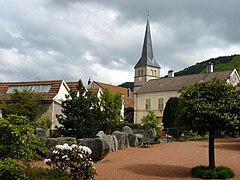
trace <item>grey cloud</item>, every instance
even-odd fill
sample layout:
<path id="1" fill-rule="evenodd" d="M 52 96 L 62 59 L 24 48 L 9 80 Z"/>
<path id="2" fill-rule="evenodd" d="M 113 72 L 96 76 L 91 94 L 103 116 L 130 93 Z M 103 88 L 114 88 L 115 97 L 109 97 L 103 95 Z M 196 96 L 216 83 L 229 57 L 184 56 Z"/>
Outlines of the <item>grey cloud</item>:
<path id="1" fill-rule="evenodd" d="M 2 49 L 1 59 L 2 63 L 12 62 L 7 69 L 0 68 L 0 80 L 23 80 L 54 79 L 77 80 L 80 78 L 86 82 L 89 77 L 109 83 L 117 84 L 121 81 L 133 81 L 133 67 L 140 57 L 146 21 L 146 11 L 150 10 L 150 20 L 154 52 L 155 56 L 163 70 L 163 76 L 168 68 L 179 70 L 203 60 L 202 58 L 209 58 L 222 55 L 229 55 L 229 53 L 238 53 L 231 47 L 240 47 L 239 34 L 239 27 L 237 19 L 240 15 L 238 9 L 240 1 L 236 0 L 227 1 L 209 0 L 196 1 L 190 0 L 148 0 L 150 1 L 138 0 L 115 0 L 111 1 L 103 0 L 52 0 L 26 1 L 18 2 L 11 0 L 4 2 L 0 9 L 0 50 Z M 18 49 L 17 53 L 11 51 L 13 48 Z M 109 78 L 109 72 L 115 73 Z"/>

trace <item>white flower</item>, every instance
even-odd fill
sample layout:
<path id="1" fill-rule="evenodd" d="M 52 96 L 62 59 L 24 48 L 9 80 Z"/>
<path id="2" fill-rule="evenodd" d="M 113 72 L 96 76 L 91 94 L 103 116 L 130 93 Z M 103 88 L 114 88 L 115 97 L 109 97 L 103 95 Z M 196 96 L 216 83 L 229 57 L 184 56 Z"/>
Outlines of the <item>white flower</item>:
<path id="1" fill-rule="evenodd" d="M 77 154 L 82 158 L 83 158 L 83 155 L 81 154 Z"/>
<path id="2" fill-rule="evenodd" d="M 51 162 L 51 159 L 44 159 L 44 163 L 46 163 Z"/>
<path id="3" fill-rule="evenodd" d="M 71 146 L 72 150 L 73 148 L 77 148 L 78 146 L 76 144 L 72 144 Z"/>
<path id="4" fill-rule="evenodd" d="M 66 143 L 64 143 L 63 146 L 70 146 Z"/>
<path id="5" fill-rule="evenodd" d="M 58 154 L 60 152 L 57 150 L 53 150 L 53 154 Z"/>
<path id="6" fill-rule="evenodd" d="M 66 150 L 70 150 L 71 152 L 72 148 L 73 147 L 71 147 L 66 143 L 64 144 L 63 145 L 63 149 Z"/>
<path id="7" fill-rule="evenodd" d="M 61 145 L 56 145 L 56 149 L 58 149 L 63 150 L 63 146 Z"/>
<path id="8" fill-rule="evenodd" d="M 69 158 L 67 157 L 69 156 L 66 155 L 62 156 L 62 159 Z"/>
<path id="9" fill-rule="evenodd" d="M 91 149 L 86 146 L 79 146 L 79 151 L 83 154 L 87 153 L 85 154 L 91 154 L 92 153 Z"/>

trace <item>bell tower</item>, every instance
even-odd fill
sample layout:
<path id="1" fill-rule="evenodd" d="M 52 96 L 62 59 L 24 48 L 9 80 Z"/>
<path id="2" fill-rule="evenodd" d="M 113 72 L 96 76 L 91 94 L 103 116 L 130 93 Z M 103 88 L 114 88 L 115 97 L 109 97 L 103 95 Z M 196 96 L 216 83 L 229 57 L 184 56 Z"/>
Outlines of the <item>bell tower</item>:
<path id="1" fill-rule="evenodd" d="M 142 51 L 141 57 L 137 63 L 134 68 L 135 69 L 134 84 L 134 91 L 138 89 L 147 82 L 151 79 L 156 79 L 160 77 L 160 67 L 158 63 L 156 61 L 153 55 L 153 51 L 151 38 L 150 27 L 149 19 L 147 19 L 145 34 Z"/>

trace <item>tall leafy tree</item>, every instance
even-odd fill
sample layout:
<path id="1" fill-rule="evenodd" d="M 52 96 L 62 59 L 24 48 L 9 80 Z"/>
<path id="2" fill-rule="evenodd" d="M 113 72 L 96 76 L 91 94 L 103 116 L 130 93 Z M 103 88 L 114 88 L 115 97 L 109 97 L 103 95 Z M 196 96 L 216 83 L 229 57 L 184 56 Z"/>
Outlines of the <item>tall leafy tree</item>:
<path id="1" fill-rule="evenodd" d="M 64 127 L 65 131 L 65 135 L 78 137 L 76 138 L 94 137 L 99 130 L 101 129 L 102 125 L 102 115 L 100 107 L 100 103 L 96 92 L 94 91 L 87 91 L 84 86 L 81 80 L 79 80 L 77 88 L 78 89 L 78 93 L 74 92 L 70 92 L 70 94 L 66 96 L 66 100 L 62 102 L 62 111 L 63 115 L 57 115 L 58 120 Z"/>
<path id="2" fill-rule="evenodd" d="M 215 160 L 214 143 L 214 139 L 216 131 L 233 130 L 240 127 L 239 121 L 240 117 L 240 97 L 239 92 L 235 88 L 223 81 L 217 79 L 213 79 L 213 80 L 206 82 L 196 84 L 183 90 L 180 99 L 181 99 L 180 106 L 180 115 L 178 119 L 178 125 L 186 129 L 195 131 L 199 133 L 209 132 L 209 168 L 215 168 Z"/>
<path id="3" fill-rule="evenodd" d="M 10 100 L 3 99 L 1 102 L 1 108 L 3 113 L 3 117 L 7 117 L 7 115 L 14 114 L 20 116 L 24 116 L 28 118 L 31 121 L 35 120 L 39 117 L 40 113 L 40 106 L 42 98 L 39 94 L 27 91 L 23 91 L 23 92 L 16 90 L 10 96 Z"/>
<path id="4" fill-rule="evenodd" d="M 103 127 L 105 132 L 108 133 L 112 133 L 113 130 L 115 126 L 119 123 L 122 118 L 121 114 L 122 104 L 122 99 L 121 94 L 113 93 L 111 93 L 108 89 L 104 89 L 101 95 L 100 100 L 101 108 L 104 120 L 105 126 Z"/>
<path id="5" fill-rule="evenodd" d="M 170 128 L 175 127 L 175 123 L 177 116 L 177 110 L 179 102 L 179 98 L 177 97 L 172 97 L 167 101 L 166 106 L 163 113 L 163 122 L 164 128 Z"/>

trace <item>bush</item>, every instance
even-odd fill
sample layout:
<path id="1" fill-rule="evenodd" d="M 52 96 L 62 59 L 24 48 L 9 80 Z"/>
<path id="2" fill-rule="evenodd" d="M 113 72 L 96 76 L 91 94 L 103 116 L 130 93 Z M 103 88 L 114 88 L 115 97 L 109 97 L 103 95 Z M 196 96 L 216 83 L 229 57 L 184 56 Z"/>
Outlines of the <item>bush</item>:
<path id="1" fill-rule="evenodd" d="M 205 166 L 198 166 L 194 168 L 192 168 L 191 173 L 192 176 L 195 177 L 206 179 L 224 179 L 233 178 L 235 175 L 233 171 L 230 168 L 222 166 L 217 167 L 214 169 L 210 169 L 209 167 Z"/>
<path id="2" fill-rule="evenodd" d="M 17 161 L 10 158 L 4 158 L 6 159 L 0 160 L 0 179 L 8 180 L 19 179 L 24 179 L 25 177 L 24 170 L 23 172 L 24 168 L 23 165 L 19 164 Z"/>
<path id="3" fill-rule="evenodd" d="M 143 127 L 148 127 L 155 128 L 157 135 L 155 140 L 158 142 L 160 142 L 161 134 L 161 133 L 163 129 L 163 123 L 160 123 L 160 121 L 156 119 L 156 117 L 155 113 L 150 111 L 147 115 L 148 116 L 144 116 L 141 120 L 141 125 L 142 123 Z"/>
<path id="4" fill-rule="evenodd" d="M 97 173 L 95 169 L 91 160 L 90 156 L 92 152 L 91 149 L 85 146 L 78 146 L 74 144 L 70 146 L 66 143 L 62 145 L 57 145 L 55 150 L 53 150 L 51 155 L 49 159 L 45 159 L 44 162 L 49 165 L 52 166 L 54 170 L 56 170 L 60 173 L 66 173 L 69 168 L 70 172 L 70 173 L 73 179 L 93 179 L 96 174 L 97 176 Z"/>
<path id="5" fill-rule="evenodd" d="M 27 168 L 26 170 L 25 168 L 25 173 L 27 177 L 35 180 L 44 180 L 42 179 L 47 180 L 72 180 L 71 176 L 68 172 L 62 173 L 58 172 L 60 171 L 47 169 L 41 168 Z"/>
<path id="6" fill-rule="evenodd" d="M 50 129 L 52 124 L 51 119 L 47 117 L 42 117 L 38 118 L 35 122 L 34 120 L 31 124 L 36 128 L 42 128 L 46 130 Z"/>
<path id="7" fill-rule="evenodd" d="M 6 158 L 7 157 L 11 157 L 11 158 L 24 160 L 31 161 L 34 156 L 36 156 L 36 151 L 38 152 L 42 152 L 44 151 L 45 143 L 42 139 L 39 138 L 34 135 L 34 130 L 30 124 L 29 126 L 29 121 L 26 117 L 14 115 L 9 115 L 5 118 L 0 118 L 0 157 Z"/>

